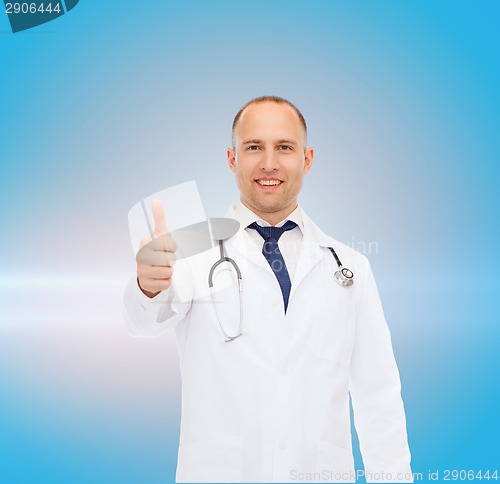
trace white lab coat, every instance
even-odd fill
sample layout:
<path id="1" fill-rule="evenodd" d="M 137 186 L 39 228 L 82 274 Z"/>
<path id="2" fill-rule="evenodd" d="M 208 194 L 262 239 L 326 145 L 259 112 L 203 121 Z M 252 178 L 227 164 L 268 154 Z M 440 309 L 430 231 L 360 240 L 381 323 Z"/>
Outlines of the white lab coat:
<path id="1" fill-rule="evenodd" d="M 175 327 L 179 350 L 182 381 L 182 417 L 176 481 L 232 482 L 321 481 L 354 481 L 354 468 L 351 441 L 349 399 L 351 394 L 355 422 L 366 472 L 373 475 L 368 481 L 384 480 L 380 473 L 391 474 L 394 481 L 398 474 L 411 473 L 404 411 L 400 393 L 399 375 L 393 354 L 390 336 L 368 260 L 356 251 L 326 235 L 303 213 L 304 233 L 286 316 L 284 312 L 280 287 L 267 261 L 243 229 L 225 243 L 226 251 L 243 269 L 243 313 L 244 335 L 227 344 L 218 324 L 210 297 L 184 304 L 172 303 L 155 320 L 135 295 L 136 281 L 132 280 L 125 293 L 125 317 L 129 331 L 134 335 L 151 337 Z M 238 298 L 233 286 L 217 293 L 223 324 L 236 331 L 239 318 Z M 328 246 L 335 249 L 344 265 L 355 273 L 355 284 L 350 287 L 342 287 L 333 279 L 337 266 Z M 210 265 L 218 258 L 217 252 L 211 252 Z M 226 216 L 234 218 L 234 205 Z M 400 475 L 400 480 L 411 480 Z"/>

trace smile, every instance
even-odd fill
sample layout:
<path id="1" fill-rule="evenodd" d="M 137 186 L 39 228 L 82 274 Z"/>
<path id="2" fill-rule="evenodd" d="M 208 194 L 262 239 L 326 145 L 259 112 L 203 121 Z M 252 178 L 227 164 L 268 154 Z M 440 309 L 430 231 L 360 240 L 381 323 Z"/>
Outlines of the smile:
<path id="1" fill-rule="evenodd" d="M 262 186 L 276 186 L 282 184 L 280 183 L 284 183 L 280 180 L 274 179 L 259 179 L 255 181 Z"/>

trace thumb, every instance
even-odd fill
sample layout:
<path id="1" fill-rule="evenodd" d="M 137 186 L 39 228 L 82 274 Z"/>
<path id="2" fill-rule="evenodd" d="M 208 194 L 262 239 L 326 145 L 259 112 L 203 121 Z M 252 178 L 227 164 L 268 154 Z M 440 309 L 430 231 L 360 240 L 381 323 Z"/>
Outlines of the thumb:
<path id="1" fill-rule="evenodd" d="M 165 215 L 163 206 L 160 200 L 156 199 L 152 201 L 152 211 L 154 219 L 155 226 L 154 231 L 154 237 L 159 237 L 168 233 Z"/>

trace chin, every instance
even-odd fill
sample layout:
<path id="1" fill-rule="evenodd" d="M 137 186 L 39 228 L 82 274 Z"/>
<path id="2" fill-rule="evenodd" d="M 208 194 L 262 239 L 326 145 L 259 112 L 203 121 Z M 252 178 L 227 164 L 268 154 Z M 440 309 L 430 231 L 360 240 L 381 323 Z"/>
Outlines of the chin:
<path id="1" fill-rule="evenodd" d="M 274 203 L 257 203 L 255 205 L 258 210 L 265 213 L 274 213 L 283 210 L 286 206 L 286 205 Z"/>

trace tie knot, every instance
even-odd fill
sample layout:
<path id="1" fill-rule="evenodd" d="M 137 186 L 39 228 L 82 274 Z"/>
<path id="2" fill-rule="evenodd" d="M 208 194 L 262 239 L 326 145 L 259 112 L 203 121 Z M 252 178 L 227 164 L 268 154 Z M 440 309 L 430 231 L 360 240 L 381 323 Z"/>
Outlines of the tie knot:
<path id="1" fill-rule="evenodd" d="M 248 227 L 256 230 L 261 236 L 264 240 L 273 239 L 278 241 L 282 234 L 286 231 L 292 230 L 298 225 L 294 222 L 289 220 L 281 227 L 263 227 L 259 225 L 255 222 L 249 225 Z"/>

